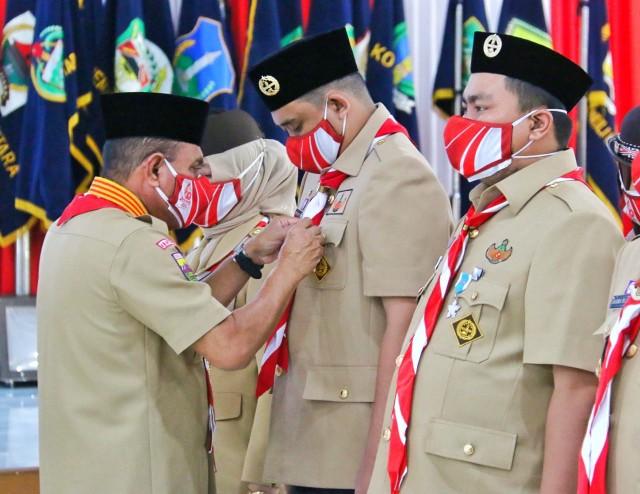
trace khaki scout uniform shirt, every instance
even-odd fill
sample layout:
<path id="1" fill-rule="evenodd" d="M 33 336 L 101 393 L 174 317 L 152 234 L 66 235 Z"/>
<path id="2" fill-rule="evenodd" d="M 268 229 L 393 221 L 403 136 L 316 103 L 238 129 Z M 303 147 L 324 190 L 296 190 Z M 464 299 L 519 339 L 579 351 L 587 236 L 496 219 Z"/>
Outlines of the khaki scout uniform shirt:
<path id="1" fill-rule="evenodd" d="M 610 441 L 607 478 L 607 494 L 631 494 L 639 492 L 640 486 L 639 456 L 640 424 L 638 420 L 638 411 L 640 407 L 640 389 L 638 385 L 640 378 L 640 358 L 636 349 L 640 343 L 637 339 L 634 343 L 635 347 L 630 347 L 622 364 L 622 369 L 614 381 L 612 392 L 612 412 L 609 437 Z M 635 240 L 626 244 L 619 253 L 612 281 L 608 303 L 607 318 L 600 332 L 608 334 L 617 319 L 620 310 L 613 300 L 615 295 L 624 295 L 630 282 L 640 279 L 640 242 Z"/>
<path id="2" fill-rule="evenodd" d="M 255 395 L 258 371 L 258 360 L 254 360 L 244 369 L 228 371 L 211 367 L 210 372 L 214 394 L 216 425 L 214 440 L 216 466 L 217 470 L 215 475 L 217 491 L 222 494 L 247 493 L 247 482 L 259 483 L 263 482 L 262 471 L 268 433 L 271 399 L 271 394 L 265 394 L 258 400 Z M 224 234 L 218 241 L 213 252 L 205 262 L 200 260 L 198 249 L 188 256 L 189 263 L 198 273 L 208 270 L 215 264 L 221 261 L 240 244 L 247 235 L 251 234 L 263 215 L 257 215 L 245 223 Z M 231 305 L 231 309 L 237 309 L 254 299 L 272 265 L 263 268 L 263 279 L 250 279 Z"/>
<path id="3" fill-rule="evenodd" d="M 496 197 L 497 189 L 505 195 L 510 204 L 480 227 L 476 238 L 470 238 L 465 257 L 454 283 L 462 272 L 472 273 L 476 266 L 486 271 L 479 281 L 471 283 L 459 298 L 460 309 L 454 318 L 446 318 L 448 306 L 453 300 L 453 289 L 448 293 L 431 341 L 422 356 L 415 383 L 411 420 L 408 431 L 408 474 L 402 485 L 402 492 L 435 494 L 488 493 L 538 494 L 542 470 L 546 414 L 553 387 L 552 365 L 559 365 L 593 371 L 603 346 L 593 333 L 602 323 L 609 279 L 622 238 L 611 213 L 585 185 L 575 180 L 544 188 L 545 184 L 576 167 L 572 151 L 565 151 L 520 170 L 489 189 L 480 184 L 470 196 L 478 211 Z M 389 493 L 387 466 L 391 403 L 395 394 L 396 375 L 390 390 L 380 443 L 369 493 Z M 471 315 L 479 329 L 478 338 L 466 343 L 460 342 L 454 329 L 457 322 Z M 417 307 L 407 339 L 413 335 L 434 285 L 432 277 Z"/>
<path id="4" fill-rule="evenodd" d="M 177 262 L 182 258 L 175 246 L 166 246 L 167 224 L 150 217 L 134 218 L 119 209 L 107 208 L 77 216 L 60 227 L 53 225 L 47 234 L 42 253 L 38 299 L 40 424 L 40 477 L 42 494 L 201 494 L 214 491 L 206 449 L 207 403 L 202 359 L 189 347 L 228 316 L 228 310 L 215 301 L 207 284 L 188 281 Z"/>
<path id="5" fill-rule="evenodd" d="M 273 400 L 271 430 L 265 467 L 266 479 L 293 485 L 333 488 L 353 488 L 358 467 L 365 449 L 375 387 L 379 350 L 386 323 L 381 297 L 415 296 L 421 282 L 445 247 L 450 232 L 451 220 L 447 196 L 424 158 L 403 134 L 394 134 L 379 143 L 367 154 L 374 136 L 390 113 L 380 104 L 357 136 L 332 166 L 350 175 L 342 184 L 320 225 L 327 239 L 324 253 L 331 270 L 320 280 L 312 273 L 298 286 L 288 328 L 290 356 L 289 372 L 276 380 Z M 308 175 L 301 196 L 303 200 L 316 190 L 319 175 Z"/>

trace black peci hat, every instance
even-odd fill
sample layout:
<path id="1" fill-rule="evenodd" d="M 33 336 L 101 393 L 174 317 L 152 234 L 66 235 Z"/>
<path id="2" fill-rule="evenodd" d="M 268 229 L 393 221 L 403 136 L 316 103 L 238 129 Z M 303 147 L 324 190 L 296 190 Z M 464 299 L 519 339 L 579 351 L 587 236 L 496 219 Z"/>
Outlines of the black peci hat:
<path id="1" fill-rule="evenodd" d="M 250 69 L 249 77 L 270 111 L 274 111 L 294 100 L 325 84 L 359 71 L 358 70 L 346 29 L 339 29 L 297 41 L 261 61 Z"/>
<path id="2" fill-rule="evenodd" d="M 476 32 L 474 38 L 471 65 L 471 73 L 489 73 L 500 74 L 529 83 L 545 90 L 562 102 L 566 110 L 570 111 L 585 94 L 593 82 L 590 76 L 579 66 L 567 58 L 552 50 L 537 43 L 521 38 L 504 34 Z"/>
<path id="3" fill-rule="evenodd" d="M 631 165 L 634 159 L 640 153 L 640 106 L 637 106 L 628 112 L 625 116 L 622 123 L 620 133 L 608 139 L 607 146 L 615 159 L 624 163 Z"/>
<path id="4" fill-rule="evenodd" d="M 209 108 L 208 102 L 192 98 L 159 93 L 130 92 L 101 95 L 101 103 L 106 139 L 111 139 L 131 137 L 155 137 L 168 139 L 200 145 Z"/>
<path id="5" fill-rule="evenodd" d="M 207 122 L 201 144 L 202 151 L 205 156 L 221 153 L 233 148 L 263 137 L 264 135 L 255 119 L 248 113 L 240 109 L 234 109 L 226 111 L 221 109 L 213 109 L 207 118 Z"/>

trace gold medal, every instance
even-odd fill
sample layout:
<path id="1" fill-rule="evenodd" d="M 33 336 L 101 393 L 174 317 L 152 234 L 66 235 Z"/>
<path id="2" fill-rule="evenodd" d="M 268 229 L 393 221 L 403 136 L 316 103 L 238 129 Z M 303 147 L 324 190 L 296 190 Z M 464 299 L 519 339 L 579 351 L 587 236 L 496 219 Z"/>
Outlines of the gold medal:
<path id="1" fill-rule="evenodd" d="M 331 269 L 331 267 L 328 262 L 325 256 L 322 257 L 316 266 L 313 271 L 318 281 L 322 281 L 323 278 L 328 274 Z"/>

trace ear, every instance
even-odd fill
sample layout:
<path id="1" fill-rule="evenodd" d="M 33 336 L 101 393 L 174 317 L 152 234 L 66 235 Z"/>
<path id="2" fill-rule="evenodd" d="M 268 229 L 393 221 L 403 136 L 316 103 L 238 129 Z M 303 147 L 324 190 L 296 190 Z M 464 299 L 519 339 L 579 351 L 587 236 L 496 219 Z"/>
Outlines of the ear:
<path id="1" fill-rule="evenodd" d="M 543 139 L 553 131 L 553 113 L 545 109 L 541 109 L 535 113 L 530 117 L 531 125 L 530 123 L 529 139 L 533 141 L 538 141 Z"/>
<path id="2" fill-rule="evenodd" d="M 326 94 L 327 100 L 327 104 L 329 109 L 337 113 L 340 118 L 343 119 L 345 115 L 350 109 L 351 104 L 348 98 L 340 91 L 335 90 L 331 90 Z"/>
<path id="3" fill-rule="evenodd" d="M 160 172 L 164 165 L 163 161 L 165 156 L 161 153 L 155 152 L 146 157 L 139 166 L 145 179 L 151 186 L 155 187 L 160 185 Z"/>

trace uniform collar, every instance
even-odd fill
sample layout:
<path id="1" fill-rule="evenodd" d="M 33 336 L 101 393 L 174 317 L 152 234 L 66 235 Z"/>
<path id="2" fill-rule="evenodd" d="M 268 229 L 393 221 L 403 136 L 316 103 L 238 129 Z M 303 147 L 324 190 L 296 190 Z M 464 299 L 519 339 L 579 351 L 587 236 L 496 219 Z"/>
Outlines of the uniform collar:
<path id="1" fill-rule="evenodd" d="M 340 171 L 352 176 L 357 176 L 368 154 L 371 144 L 374 139 L 376 134 L 382 125 L 391 115 L 383 104 L 378 103 L 375 110 L 351 143 L 339 156 L 332 166 L 332 168 Z"/>
<path id="2" fill-rule="evenodd" d="M 507 177 L 489 188 L 481 183 L 470 192 L 470 199 L 476 210 L 481 209 L 501 193 L 505 196 L 509 203 L 509 207 L 515 216 L 530 199 L 538 193 L 549 182 L 569 172 L 577 167 L 575 156 L 572 150 L 568 149 L 538 161 Z"/>
<path id="3" fill-rule="evenodd" d="M 137 196 L 126 188 L 112 180 L 102 177 L 95 177 L 87 193 L 100 198 L 111 202 L 118 206 L 125 211 L 135 217 L 145 216 L 149 214 L 146 208 Z"/>

